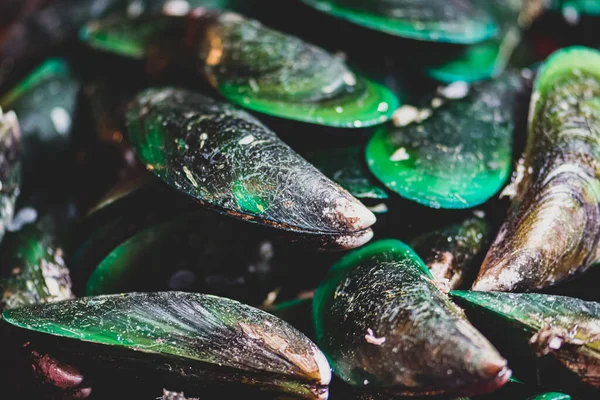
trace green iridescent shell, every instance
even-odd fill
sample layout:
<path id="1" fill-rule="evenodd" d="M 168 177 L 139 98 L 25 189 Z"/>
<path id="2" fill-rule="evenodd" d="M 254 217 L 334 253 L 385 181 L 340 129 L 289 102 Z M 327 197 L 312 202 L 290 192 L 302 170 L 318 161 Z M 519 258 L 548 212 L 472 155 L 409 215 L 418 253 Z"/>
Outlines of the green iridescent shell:
<path id="1" fill-rule="evenodd" d="M 127 121 L 130 140 L 139 158 L 152 173 L 174 188 L 217 210 L 242 219 L 321 238 L 326 246 L 349 248 L 363 244 L 373 236 L 369 228 L 375 221 L 375 217 L 365 206 L 303 159 L 254 117 L 234 107 L 188 91 L 166 88 L 147 90 L 141 93 L 132 104 L 127 114 Z"/>
<path id="2" fill-rule="evenodd" d="M 204 10 L 187 17 L 162 16 L 131 19 L 123 18 L 109 19 L 92 24 L 82 31 L 82 38 L 93 47 L 138 59 L 148 59 L 151 65 L 179 63 L 199 73 L 227 99 L 251 110 L 283 118 L 336 127 L 363 127 L 379 124 L 388 120 L 399 103 L 394 94 L 383 86 L 358 76 L 345 65 L 342 59 L 297 38 L 265 27 L 258 22 L 233 13 Z"/>
<path id="3" fill-rule="evenodd" d="M 512 208 L 489 251 L 472 290 L 493 291 L 534 291 L 556 284 L 592 266 L 600 257 L 599 239 L 600 235 L 600 180 L 597 173 L 600 150 L 600 52 L 591 49 L 575 47 L 558 51 L 545 62 L 537 77 L 530 109 L 528 142 L 522 167 L 524 177 L 514 184 L 515 190 Z"/>
<path id="4" fill-rule="evenodd" d="M 514 338 L 509 346 L 516 345 L 515 340 L 529 346 L 530 353 L 539 359 L 550 358 L 557 360 L 559 364 L 550 364 L 545 368 L 540 367 L 536 374 L 544 384 L 544 375 L 559 366 L 576 374 L 581 381 L 596 388 L 600 387 L 600 303 L 584 301 L 576 298 L 542 294 L 489 292 L 463 291 L 455 291 L 450 294 L 461 304 L 493 320 L 498 326 L 488 325 L 492 329 L 501 329 L 505 336 Z M 553 384 L 553 378 L 546 379 L 546 384 Z"/>
<path id="5" fill-rule="evenodd" d="M 3 312 L 3 321 L 30 333 L 38 346 L 44 341 L 52 343 L 54 352 L 61 351 L 73 359 L 90 360 L 120 373 L 145 370 L 161 370 L 161 384 L 167 385 L 182 382 L 235 382 L 296 395 L 303 398 L 327 398 L 326 389 L 331 377 L 329 366 L 324 356 L 310 340 L 286 323 L 267 313 L 231 300 L 214 296 L 176 292 L 136 293 L 92 297 L 24 307 Z M 147 361 L 136 363 L 136 358 Z"/>
<path id="6" fill-rule="evenodd" d="M 506 367 L 506 362 L 480 333 L 467 322 L 462 313 L 434 284 L 432 275 L 419 257 L 405 244 L 396 240 L 382 240 L 349 253 L 333 266 L 326 280 L 317 288 L 313 301 L 313 314 L 318 344 L 327 356 L 336 375 L 351 385 L 375 390 L 383 388 L 397 394 L 428 395 L 457 392 L 475 394 L 493 391 L 508 381 L 511 373 Z"/>
<path id="7" fill-rule="evenodd" d="M 319 10 L 368 28 L 394 35 L 418 40 L 457 43 L 470 44 L 480 42 L 493 36 L 496 32 L 497 26 L 490 11 L 485 3 L 471 0 L 450 0 L 441 2 L 436 0 L 372 0 L 367 2 L 359 0 L 301 0 L 305 3 Z"/>
<path id="8" fill-rule="evenodd" d="M 512 163 L 512 137 L 515 126 L 514 103 L 524 86 L 518 74 L 509 72 L 494 80 L 475 84 L 470 88 L 464 83 L 456 83 L 441 91 L 455 100 L 436 96 L 427 108 L 419 110 L 411 106 L 404 106 L 397 111 L 395 122 L 398 127 L 391 124 L 378 128 L 366 147 L 366 159 L 371 172 L 389 189 L 412 201 L 434 208 L 461 209 L 468 208 L 484 203 L 500 190 L 510 175 Z"/>

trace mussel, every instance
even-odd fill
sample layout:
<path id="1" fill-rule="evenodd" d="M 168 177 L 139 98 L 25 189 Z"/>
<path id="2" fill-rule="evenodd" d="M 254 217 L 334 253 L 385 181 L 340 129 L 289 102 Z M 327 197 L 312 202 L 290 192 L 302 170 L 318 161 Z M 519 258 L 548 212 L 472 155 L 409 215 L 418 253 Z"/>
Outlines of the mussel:
<path id="1" fill-rule="evenodd" d="M 253 386 L 310 399 L 327 398 L 327 387 L 332 376 L 327 361 L 318 348 L 303 335 L 286 323 L 269 314 L 229 299 L 206 295 L 171 292 L 156 293 L 133 293 L 118 295 L 92 297 L 24 307 L 4 311 L 3 320 L 19 330 L 38 349 L 50 350 L 83 370 L 109 368 L 114 375 L 128 373 L 133 376 L 141 371 L 158 373 L 161 385 L 178 385 L 197 389 L 204 384 L 229 382 Z"/>
<path id="2" fill-rule="evenodd" d="M 138 59 L 148 59 L 152 69 L 179 63 L 200 74 L 227 99 L 243 107 L 277 117 L 337 127 L 361 127 L 379 124 L 388 120 L 398 105 L 398 99 L 386 88 L 357 75 L 347 67 L 341 58 L 291 36 L 266 28 L 258 22 L 235 13 L 204 9 L 198 9 L 185 16 L 152 16 L 133 19 L 111 18 L 88 25 L 81 37 L 93 47 Z"/>
<path id="3" fill-rule="evenodd" d="M 494 35 L 497 30 L 497 25 L 493 18 L 486 2 L 474 0 L 452 0 L 441 2 L 434 0 L 373 0 L 366 2 L 358 0 L 301 0 L 307 4 L 319 10 L 350 21 L 360 25 L 394 35 L 419 40 L 469 44 L 480 42 Z"/>
<path id="4" fill-rule="evenodd" d="M 536 79 L 529 117 L 529 135 L 522 170 L 522 179 L 515 183 L 516 191 L 510 212 L 495 241 L 489 250 L 472 290 L 491 291 L 532 291 L 548 287 L 590 267 L 599 259 L 600 217 L 600 190 L 597 165 L 600 160 L 600 115 L 597 97 L 600 93 L 600 52 L 585 48 L 569 48 L 558 51 L 546 61 Z"/>
<path id="5" fill-rule="evenodd" d="M 40 218 L 37 222 L 25 225 L 15 233 L 11 233 L 3 245 L 1 264 L 4 270 L 9 269 L 10 276 L 0 286 L 3 290 L 0 308 L 5 309 L 10 309 L 32 304 L 61 301 L 74 298 L 71 288 L 71 280 L 64 259 L 65 257 L 63 247 L 59 242 L 56 221 L 52 213 Z"/>
<path id="6" fill-rule="evenodd" d="M 535 368 L 528 369 L 529 375 L 534 376 L 543 385 L 557 386 L 568 385 L 569 379 L 554 381 L 551 374 L 556 368 L 569 371 L 576 375 L 581 382 L 596 388 L 600 387 L 600 303 L 585 301 L 575 298 L 534 293 L 516 293 L 461 291 L 450 292 L 454 298 L 469 309 L 473 310 L 473 321 L 477 321 L 477 315 L 482 314 L 486 319 L 488 332 L 494 329 L 503 331 L 503 336 L 510 335 L 510 346 L 520 350 L 523 346 L 517 347 L 515 341 L 528 345 L 535 360 Z"/>
<path id="7" fill-rule="evenodd" d="M 11 221 L 15 211 L 15 204 L 20 190 L 21 176 L 20 143 L 20 126 L 16 114 L 11 111 L 4 113 L 0 107 L 0 213 L 0 241 L 4 235 L 7 225 Z"/>
<path id="8" fill-rule="evenodd" d="M 66 61 L 62 59 L 48 59 L 37 67 L 33 72 L 12 89 L 0 98 L 0 106 L 5 109 L 15 111 L 19 119 L 21 130 L 21 152 L 24 189 L 29 192 L 23 195 L 29 196 L 35 186 L 37 191 L 49 181 L 53 179 L 58 170 L 58 166 L 66 164 L 64 155 L 71 143 L 72 133 L 80 85 L 79 81 L 74 75 Z M 54 182 L 54 187 L 59 186 Z"/>
<path id="9" fill-rule="evenodd" d="M 318 344 L 330 361 L 335 374 L 351 385 L 371 389 L 385 389 L 396 394 L 431 395 L 448 393 L 477 394 L 493 391 L 507 382 L 511 374 L 506 361 L 484 337 L 468 323 L 462 312 L 436 286 L 432 275 L 419 257 L 406 244 L 390 239 L 378 241 L 344 256 L 330 271 L 329 275 L 316 290 L 313 302 L 313 314 Z"/>
<path id="10" fill-rule="evenodd" d="M 318 239 L 326 247 L 352 248 L 371 240 L 372 232 L 369 228 L 377 219 L 365 206 L 303 159 L 254 117 L 234 107 L 188 91 L 171 88 L 147 89 L 139 94 L 127 113 L 127 123 L 131 142 L 139 158 L 147 169 L 174 188 L 217 210 L 239 218 L 307 235 Z"/>
<path id="11" fill-rule="evenodd" d="M 391 124 L 377 128 L 366 149 L 366 157 L 370 170 L 389 189 L 408 199 L 430 207 L 454 209 L 470 208 L 485 202 L 500 190 L 510 175 L 512 160 L 512 136 L 516 125 L 513 107 L 524 86 L 518 73 L 508 72 L 494 80 L 478 83 L 470 87 L 462 81 L 452 84 L 442 91 L 442 96 L 432 98 L 425 108 L 419 109 L 412 106 L 403 106 L 395 113 L 395 126 Z"/>
<path id="12" fill-rule="evenodd" d="M 388 198 L 388 194 L 379 182 L 371 176 L 364 162 L 363 149 L 361 145 L 357 144 L 351 144 L 346 146 L 338 146 L 334 148 L 329 148 L 322 146 L 308 152 L 303 156 L 324 174 L 349 192 L 368 206 L 370 210 L 376 213 L 384 213 L 388 210 L 385 202 Z"/>

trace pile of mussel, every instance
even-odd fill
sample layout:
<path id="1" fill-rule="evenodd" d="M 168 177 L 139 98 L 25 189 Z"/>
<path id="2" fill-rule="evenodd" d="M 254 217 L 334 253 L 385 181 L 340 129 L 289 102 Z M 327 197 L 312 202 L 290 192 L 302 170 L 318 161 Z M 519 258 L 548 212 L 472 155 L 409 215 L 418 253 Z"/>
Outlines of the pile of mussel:
<path id="1" fill-rule="evenodd" d="M 594 268 L 600 257 L 600 3 L 595 0 L 1 0 L 0 5 L 0 350 L 2 398 L 71 399 L 278 399 L 387 400 L 407 398 L 551 400 L 600 399 L 600 272 Z"/>

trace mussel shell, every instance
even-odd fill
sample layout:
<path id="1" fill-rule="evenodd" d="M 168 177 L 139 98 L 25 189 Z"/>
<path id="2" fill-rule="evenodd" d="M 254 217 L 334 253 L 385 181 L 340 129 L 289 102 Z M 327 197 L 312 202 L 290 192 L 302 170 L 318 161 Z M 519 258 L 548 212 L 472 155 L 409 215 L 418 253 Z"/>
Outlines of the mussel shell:
<path id="1" fill-rule="evenodd" d="M 485 202 L 500 190 L 510 175 L 512 163 L 512 137 L 515 126 L 515 116 L 512 108 L 518 95 L 523 91 L 524 86 L 518 73 L 508 72 L 494 80 L 475 84 L 470 89 L 463 83 L 457 83 L 443 91 L 448 96 L 465 97 L 453 100 L 435 97 L 431 102 L 435 107 L 418 110 L 409 106 L 398 110 L 398 124 L 405 126 L 396 127 L 391 124 L 378 128 L 367 146 L 366 157 L 371 172 L 391 190 L 408 199 L 430 207 L 456 209 L 470 208 Z"/>
<path id="2" fill-rule="evenodd" d="M 0 241 L 4 235 L 8 223 L 12 220 L 15 210 L 15 203 L 20 190 L 21 180 L 20 139 L 20 129 L 18 120 L 14 112 L 3 113 L 0 107 L 0 180 L 1 184 L 0 191 Z"/>
<path id="3" fill-rule="evenodd" d="M 418 40 L 470 44 L 480 42 L 496 34 L 497 26 L 486 3 L 475 0 L 452 0 L 441 2 L 434 0 L 374 0 L 367 2 L 356 0 L 302 0 L 307 4 L 319 10 L 350 21 L 357 24 L 394 35 Z"/>
<path id="4" fill-rule="evenodd" d="M 77 106 L 77 99 L 80 87 L 79 81 L 74 77 L 67 62 L 62 59 L 49 59 L 43 63 L 8 93 L 0 99 L 0 106 L 6 110 L 14 110 L 19 119 L 21 130 L 23 177 L 25 187 L 29 192 L 33 190 L 26 185 L 40 185 L 54 177 L 48 177 L 58 171 L 58 165 L 64 164 L 63 158 L 71 142 L 72 128 Z"/>
<path id="5" fill-rule="evenodd" d="M 65 264 L 63 247 L 60 242 L 58 228 L 52 215 L 46 215 L 34 223 L 25 225 L 19 231 L 10 233 L 3 244 L 1 263 L 5 275 L 11 275 L 3 281 L 1 285 L 3 291 L 0 308 L 9 309 L 32 304 L 61 301 L 75 297 L 71 291 L 71 282 L 68 269 Z"/>
<path id="6" fill-rule="evenodd" d="M 351 385 L 371 389 L 383 388 L 397 394 L 426 395 L 449 393 L 466 393 L 475 394 L 489 392 L 503 385 L 511 377 L 505 361 L 481 334 L 467 322 L 462 313 L 435 285 L 428 269 L 414 252 L 402 242 L 394 240 L 381 240 L 348 254 L 332 267 L 328 278 L 317 289 L 313 302 L 313 315 L 318 343 L 329 359 L 335 374 Z"/>
<path id="7" fill-rule="evenodd" d="M 341 58 L 291 36 L 267 28 L 255 21 L 245 19 L 230 12 L 215 17 L 213 22 L 207 24 L 206 31 L 197 44 L 200 53 L 206 61 L 205 72 L 210 82 L 229 100 L 242 106 L 265 114 L 313 123 L 342 127 L 362 127 L 376 125 L 389 120 L 398 103 L 396 97 L 386 88 L 357 75 L 346 66 Z"/>
<path id="8" fill-rule="evenodd" d="M 91 24 L 81 32 L 82 38 L 91 46 L 133 58 L 146 59 L 154 66 L 176 62 L 199 72 L 227 99 L 243 107 L 277 117 L 330 126 L 355 128 L 375 125 L 387 121 L 398 105 L 398 100 L 393 93 L 384 87 L 357 75 L 346 66 L 342 59 L 297 38 L 265 27 L 258 22 L 230 12 L 200 9 L 186 17 L 166 16 L 143 17 L 135 19 L 111 18 Z"/>
<path id="9" fill-rule="evenodd" d="M 334 237 L 332 246 L 351 248 L 367 242 L 373 236 L 369 228 L 375 221 L 373 214 L 347 192 L 328 179 L 285 144 L 271 131 L 250 115 L 234 107 L 191 92 L 170 88 L 147 90 L 138 95 L 127 113 L 127 120 L 130 140 L 138 156 L 147 169 L 174 188 L 215 209 L 238 218 L 296 232 Z"/>
<path id="10" fill-rule="evenodd" d="M 536 383 L 553 387 L 563 388 L 573 384 L 573 378 L 567 371 L 571 372 L 582 382 L 597 388 L 600 387 L 600 303 L 584 301 L 576 298 L 533 293 L 513 293 L 466 291 L 450 292 L 458 302 L 472 311 L 472 321 L 486 333 L 494 332 L 495 343 L 503 349 L 511 349 L 510 354 L 514 359 L 509 358 L 518 375 L 522 370 L 527 373 L 523 380 L 538 379 Z M 521 351 L 528 348 L 526 352 L 532 362 L 515 359 L 522 356 Z M 504 339 L 504 343 L 498 343 L 497 339 Z M 556 381 L 557 376 L 564 378 Z"/>
<path id="11" fill-rule="evenodd" d="M 528 142 L 523 165 L 523 178 L 515 184 L 516 190 L 511 210 L 489 251 L 472 289 L 487 291 L 533 291 L 554 285 L 593 265 L 599 259 L 600 215 L 600 197 L 597 164 L 600 151 L 600 109 L 596 100 L 600 90 L 600 53 L 594 50 L 575 47 L 558 51 L 545 62 L 536 80 L 530 108 Z"/>
<path id="12" fill-rule="evenodd" d="M 492 38 L 484 42 L 468 46 L 464 46 L 454 59 L 435 65 L 429 66 L 426 70 L 428 75 L 442 82 L 449 83 L 458 81 L 473 82 L 494 77 L 502 73 L 507 65 L 512 54 L 522 38 L 521 27 L 527 24 L 538 15 L 528 12 L 527 5 L 528 0 L 490 0 L 490 8 L 499 26 L 498 33 Z"/>
<path id="13" fill-rule="evenodd" d="M 306 337 L 283 321 L 266 313 L 234 301 L 213 296 L 172 292 L 157 293 L 134 293 L 110 296 L 102 296 L 71 300 L 59 303 L 31 306 L 3 312 L 5 322 L 22 329 L 25 336 L 32 331 L 38 345 L 44 340 L 55 344 L 54 352 L 62 352 L 68 361 L 94 359 L 96 364 L 123 371 L 156 371 L 162 378 L 161 384 L 197 381 L 235 382 L 310 398 L 317 398 L 316 394 L 322 394 L 331 377 L 329 367 L 323 354 Z"/>

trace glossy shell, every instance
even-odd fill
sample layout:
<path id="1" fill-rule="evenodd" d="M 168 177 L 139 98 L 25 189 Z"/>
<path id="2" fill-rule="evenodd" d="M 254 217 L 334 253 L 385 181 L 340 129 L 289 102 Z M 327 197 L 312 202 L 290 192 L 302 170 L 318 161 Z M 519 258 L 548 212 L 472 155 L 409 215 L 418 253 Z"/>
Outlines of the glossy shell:
<path id="1" fill-rule="evenodd" d="M 148 60 L 152 66 L 177 62 L 197 71 L 228 100 L 255 111 L 283 118 L 336 127 L 364 127 L 386 122 L 399 104 L 394 94 L 383 86 L 358 76 L 346 66 L 342 59 L 297 38 L 265 27 L 258 22 L 230 12 L 208 11 L 201 9 L 187 17 L 162 16 L 140 18 L 131 20 L 110 18 L 90 25 L 82 32 L 82 36 L 91 46 L 130 57 Z"/>
<path id="2" fill-rule="evenodd" d="M 600 236 L 600 183 L 597 166 L 600 152 L 600 107 L 597 99 L 600 92 L 600 52 L 583 48 L 569 48 L 557 52 L 546 61 L 536 80 L 529 119 L 529 137 L 523 165 L 523 179 L 515 183 L 516 191 L 511 210 L 487 256 L 472 289 L 486 291 L 534 291 L 553 285 L 590 266 L 598 260 L 598 243 Z"/>
<path id="3" fill-rule="evenodd" d="M 130 138 L 137 155 L 149 170 L 171 186 L 216 209 L 236 217 L 284 229 L 313 234 L 354 236 L 347 243 L 343 237 L 338 243 L 341 247 L 355 247 L 369 240 L 372 234 L 368 229 L 375 221 L 375 216 L 347 192 L 331 181 L 298 155 L 255 118 L 237 108 L 188 91 L 167 88 L 146 90 L 137 97 L 126 114 Z"/>
<path id="4" fill-rule="evenodd" d="M 3 312 L 3 320 L 10 324 L 23 329 L 54 336 L 57 343 L 85 348 L 101 363 L 103 358 L 109 356 L 111 349 L 121 354 L 120 368 L 127 369 L 127 358 L 145 358 L 152 363 L 146 367 L 163 370 L 168 376 L 191 380 L 239 381 L 251 385 L 262 385 L 310 398 L 304 384 L 313 385 L 315 392 L 330 382 L 331 374 L 325 357 L 305 336 L 286 323 L 271 315 L 232 300 L 213 296 L 175 292 L 137 293 L 76 299 L 59 303 L 29 306 Z M 100 349 L 101 354 L 93 354 Z"/>
<path id="5" fill-rule="evenodd" d="M 528 341 L 531 353 L 540 358 L 546 356 L 554 358 L 565 368 L 573 372 L 585 383 L 595 387 L 600 387 L 600 303 L 583 301 L 575 298 L 551 295 L 522 293 L 518 294 L 495 292 L 456 291 L 451 293 L 462 305 L 495 318 L 508 335 L 510 331 L 522 342 Z M 545 371 L 541 368 L 539 374 L 543 375 Z"/>
<path id="6" fill-rule="evenodd" d="M 505 361 L 480 333 L 467 322 L 462 313 L 435 285 L 428 269 L 414 252 L 403 243 L 395 240 L 381 240 L 348 254 L 332 267 L 328 277 L 317 289 L 313 302 L 313 314 L 318 344 L 328 357 L 336 375 L 349 384 L 371 390 L 384 388 L 397 394 L 428 395 L 457 392 L 474 394 L 492 391 L 503 385 L 511 377 Z"/>
<path id="7" fill-rule="evenodd" d="M 378 128 L 366 147 L 366 159 L 371 172 L 391 190 L 408 199 L 432 208 L 461 209 L 473 207 L 485 202 L 500 190 L 510 175 L 512 159 L 512 137 L 515 126 L 514 103 L 523 86 L 518 74 L 508 73 L 492 81 L 480 83 L 468 88 L 465 83 L 456 83 L 441 92 L 456 99 L 437 97 L 430 101 L 432 105 L 420 110 L 410 106 L 401 107 L 395 116 L 396 127 L 391 124 Z"/>

